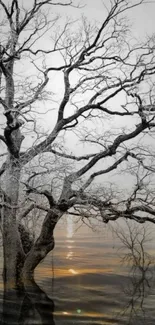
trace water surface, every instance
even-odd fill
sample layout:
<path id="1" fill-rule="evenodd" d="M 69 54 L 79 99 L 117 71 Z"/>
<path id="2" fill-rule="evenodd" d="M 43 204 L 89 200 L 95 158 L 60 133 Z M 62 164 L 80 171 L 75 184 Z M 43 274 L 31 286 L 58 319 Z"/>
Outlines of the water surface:
<path id="1" fill-rule="evenodd" d="M 109 233 L 94 233 L 90 230 L 85 232 L 77 232 L 72 238 L 68 238 L 62 234 L 62 232 L 56 234 L 56 246 L 54 252 L 50 253 L 37 269 L 35 273 L 35 279 L 40 288 L 37 287 L 23 296 L 14 298 L 14 295 L 5 301 L 5 316 L 3 312 L 2 324 L 34 324 L 71 325 L 75 324 L 84 325 L 108 325 L 112 324 L 119 325 L 132 325 L 145 324 L 150 325 L 155 323 L 155 289 L 154 264 L 149 265 L 149 271 L 138 274 L 130 271 L 130 267 L 120 262 L 122 251 L 118 250 L 120 244 L 117 240 L 113 240 Z M 152 255 L 154 254 L 154 245 L 150 244 L 148 248 Z M 1 289 L 0 301 L 1 303 L 1 314 L 3 298 Z M 18 312 L 18 320 L 16 317 Z M 2 288 L 2 282 L 0 287 Z"/>

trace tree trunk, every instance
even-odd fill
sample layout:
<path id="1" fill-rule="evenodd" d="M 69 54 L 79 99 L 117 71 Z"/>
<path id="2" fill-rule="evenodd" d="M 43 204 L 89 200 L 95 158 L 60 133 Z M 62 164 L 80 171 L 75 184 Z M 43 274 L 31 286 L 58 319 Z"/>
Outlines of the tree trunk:
<path id="1" fill-rule="evenodd" d="M 3 232 L 3 242 L 4 264 L 4 270 L 3 274 L 6 285 L 9 289 L 10 286 L 13 287 L 21 286 L 23 279 L 34 279 L 34 271 L 36 267 L 39 263 L 54 247 L 54 241 L 53 232 L 56 224 L 63 213 L 60 209 L 52 208 L 52 206 L 50 210 L 47 214 L 45 218 L 42 226 L 40 235 L 36 241 L 31 247 L 30 249 L 26 250 L 22 236 L 21 230 L 18 225 L 18 220 L 17 222 L 16 217 L 18 206 L 18 196 L 19 192 L 20 172 L 20 162 L 19 158 L 15 158 L 10 153 L 9 158 L 8 167 L 6 173 L 6 180 L 5 199 L 4 203 L 2 220 Z"/>
<path id="2" fill-rule="evenodd" d="M 40 235 L 33 246 L 29 253 L 27 254 L 23 268 L 22 274 L 23 278 L 24 281 L 29 280 L 27 281 L 31 280 L 31 282 L 34 278 L 34 271 L 36 267 L 40 262 L 41 260 L 45 258 L 48 253 L 54 248 L 54 229 L 59 219 L 62 215 L 63 213 L 60 211 L 55 209 L 55 211 L 53 208 L 53 211 L 48 212 L 43 223 Z"/>
<path id="3" fill-rule="evenodd" d="M 25 259 L 25 255 L 22 248 L 21 243 L 21 242 L 18 231 L 16 225 L 11 222 L 10 223 L 6 229 L 6 226 L 3 232 L 3 245 L 4 263 L 3 274 L 4 280 L 8 286 L 14 287 L 19 286 L 22 280 L 21 277 L 21 274 Z"/>
<path id="4" fill-rule="evenodd" d="M 6 219 L 4 216 L 3 238 L 4 254 L 4 280 L 9 290 L 10 286 L 12 287 L 21 287 L 22 283 L 27 281 L 28 282 L 34 280 L 34 271 L 36 267 L 46 256 L 54 247 L 54 229 L 59 219 L 63 213 L 55 209 L 55 210 L 48 212 L 44 220 L 41 231 L 40 235 L 27 254 L 24 248 L 26 243 L 26 249 L 28 247 L 27 238 L 25 244 L 22 235 L 21 230 L 16 224 L 14 218 L 12 214 L 8 215 Z M 6 212 L 10 213 L 10 209 L 5 209 L 5 213 Z"/>
<path id="5" fill-rule="evenodd" d="M 25 257 L 16 220 L 16 215 L 18 200 L 19 189 L 20 169 L 19 161 L 9 156 L 8 167 L 6 173 L 6 187 L 5 191 L 6 195 L 4 202 L 3 214 L 2 216 L 3 238 L 3 244 L 4 264 L 4 268 L 3 275 L 7 286 L 12 286 L 14 287 L 19 284 L 20 280 L 20 276 L 21 270 L 23 266 Z"/>

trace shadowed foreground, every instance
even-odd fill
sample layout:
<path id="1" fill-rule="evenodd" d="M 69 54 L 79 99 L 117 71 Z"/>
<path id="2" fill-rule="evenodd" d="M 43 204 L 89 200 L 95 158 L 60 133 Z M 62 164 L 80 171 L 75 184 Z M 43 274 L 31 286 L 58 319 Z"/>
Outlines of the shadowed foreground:
<path id="1" fill-rule="evenodd" d="M 1 325 L 13 325 L 36 324 L 40 324 L 47 325 L 45 324 L 55 325 L 53 318 L 54 306 L 54 302 L 50 299 L 47 296 L 34 281 L 28 283 L 25 290 L 23 288 L 19 289 L 11 289 L 4 293 L 3 300 L 3 310 L 1 316 Z"/>
<path id="2" fill-rule="evenodd" d="M 86 274 L 81 277 L 77 275 L 74 277 L 57 278 L 55 282 L 55 293 L 54 297 L 55 305 L 52 299 L 48 297 L 44 291 L 34 282 L 28 282 L 25 289 L 12 289 L 5 291 L 3 296 L 0 296 L 1 304 L 1 312 L 0 325 L 25 325 L 29 324 L 42 325 L 81 325 L 85 324 L 94 325 L 108 324 L 127 325 L 144 325 L 147 317 L 147 325 L 152 325 L 154 322 L 154 312 L 151 316 L 151 304 L 149 307 L 149 315 L 146 302 L 152 286 L 152 279 L 144 272 L 138 276 L 133 275 L 129 277 L 121 275 L 103 274 L 105 275 L 93 274 Z M 45 279 L 44 286 L 50 290 L 50 281 Z"/>

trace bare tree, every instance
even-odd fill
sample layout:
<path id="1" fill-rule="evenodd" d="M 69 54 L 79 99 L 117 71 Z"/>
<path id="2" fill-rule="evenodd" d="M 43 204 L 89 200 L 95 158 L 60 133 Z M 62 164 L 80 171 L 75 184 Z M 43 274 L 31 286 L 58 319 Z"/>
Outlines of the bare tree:
<path id="1" fill-rule="evenodd" d="M 143 4 L 144 0 L 131 1 L 125 0 L 109 1 L 107 12 L 102 23 L 97 25 L 91 24 L 83 17 L 80 22 L 65 21 L 54 14 L 56 8 L 60 6 L 73 6 L 72 1 L 60 2 L 50 0 L 42 1 L 33 0 L 31 7 L 23 7 L 18 0 L 13 0 L 7 3 L 0 1 L 1 14 L 4 18 L 1 23 L 0 71 L 1 75 L 1 108 L 4 112 L 5 120 L 3 120 L 4 132 L 0 137 L 3 151 L 0 158 L 2 162 L 0 170 L 1 182 L 1 213 L 4 255 L 4 276 L 7 282 L 13 279 L 15 283 L 22 279 L 33 278 L 34 269 L 39 263 L 54 247 L 53 231 L 59 219 L 68 212 L 86 218 L 95 217 L 105 222 L 122 218 L 132 219 L 141 223 L 148 221 L 155 223 L 154 199 L 151 200 L 148 194 L 138 196 L 143 184 L 138 181 L 135 188 L 125 195 L 116 195 L 112 187 L 104 181 L 117 169 L 136 170 L 136 175 L 143 179 L 145 173 L 149 173 L 150 161 L 147 148 L 141 143 L 147 143 L 148 135 L 153 136 L 154 122 L 154 90 L 155 61 L 154 56 L 154 38 L 149 38 L 142 44 L 137 44 L 129 33 L 129 27 L 124 16 L 127 11 Z M 29 220 L 33 213 L 39 210 L 43 212 L 43 221 L 37 238 L 31 238 L 22 221 Z M 71 139 L 89 144 L 84 155 L 78 152 L 78 148 L 71 152 Z M 46 112 L 44 127 L 39 122 Z M 112 118 L 119 125 L 117 130 L 112 123 Z"/>
<path id="2" fill-rule="evenodd" d="M 151 293 L 151 289 L 154 283 L 154 256 L 149 253 L 147 247 L 153 239 L 151 234 L 150 227 L 137 225 L 132 221 L 126 221 L 125 225 L 122 227 L 119 225 L 113 229 L 116 236 L 121 242 L 121 259 L 122 263 L 130 267 L 130 279 L 128 285 L 124 287 L 125 294 L 128 298 L 127 304 L 126 304 L 121 316 L 126 316 L 129 318 L 128 323 L 141 322 L 148 320 L 149 316 L 146 312 L 145 300 Z"/>

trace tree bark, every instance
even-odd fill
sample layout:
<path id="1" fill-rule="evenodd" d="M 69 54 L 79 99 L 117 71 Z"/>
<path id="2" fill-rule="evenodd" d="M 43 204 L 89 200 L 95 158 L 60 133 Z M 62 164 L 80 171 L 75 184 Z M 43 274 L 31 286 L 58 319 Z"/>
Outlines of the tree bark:
<path id="1" fill-rule="evenodd" d="M 22 280 L 21 279 L 21 273 L 24 263 L 25 259 L 25 255 L 22 248 L 21 243 L 21 242 L 18 231 L 16 227 L 16 225 L 11 222 L 10 223 L 3 231 L 3 245 L 4 263 L 3 274 L 4 280 L 9 288 L 11 287 L 15 287 L 19 286 Z"/>
<path id="2" fill-rule="evenodd" d="M 20 181 L 20 166 L 19 159 L 15 158 L 10 153 L 8 167 L 6 173 L 6 196 L 3 209 L 3 216 L 2 220 L 3 230 L 3 243 L 4 265 L 4 270 L 3 272 L 4 280 L 8 288 L 21 286 L 23 280 L 30 279 L 34 279 L 34 271 L 36 267 L 40 262 L 54 247 L 54 237 L 53 235 L 54 229 L 59 219 L 64 212 L 59 209 L 54 207 L 50 209 L 45 218 L 42 225 L 41 232 L 38 238 L 34 244 L 25 242 L 25 239 L 27 242 L 27 236 L 22 238 L 22 227 L 23 226 L 19 227 L 16 217 L 18 206 L 19 183 Z M 30 247 L 27 245 L 30 244 Z"/>
<path id="3" fill-rule="evenodd" d="M 40 235 L 33 246 L 29 253 L 27 255 L 24 264 L 22 274 L 23 281 L 30 280 L 32 281 L 34 278 L 34 271 L 36 267 L 40 262 L 41 260 L 45 258 L 48 253 L 52 250 L 53 250 L 55 244 L 54 239 L 54 229 L 58 221 L 62 215 L 64 213 L 61 211 L 56 209 L 52 209 L 54 210 L 48 212 L 44 220 L 41 231 Z"/>
<path id="4" fill-rule="evenodd" d="M 23 266 L 25 258 L 25 254 L 23 249 L 16 219 L 16 214 L 18 201 L 19 187 L 20 171 L 20 167 L 19 160 L 9 155 L 8 162 L 8 167 L 6 173 L 6 190 L 5 188 L 6 197 L 4 203 L 2 220 L 3 234 L 3 243 L 4 265 L 3 276 L 8 286 L 15 286 L 19 284 L 20 280 L 20 276 L 21 270 Z"/>

